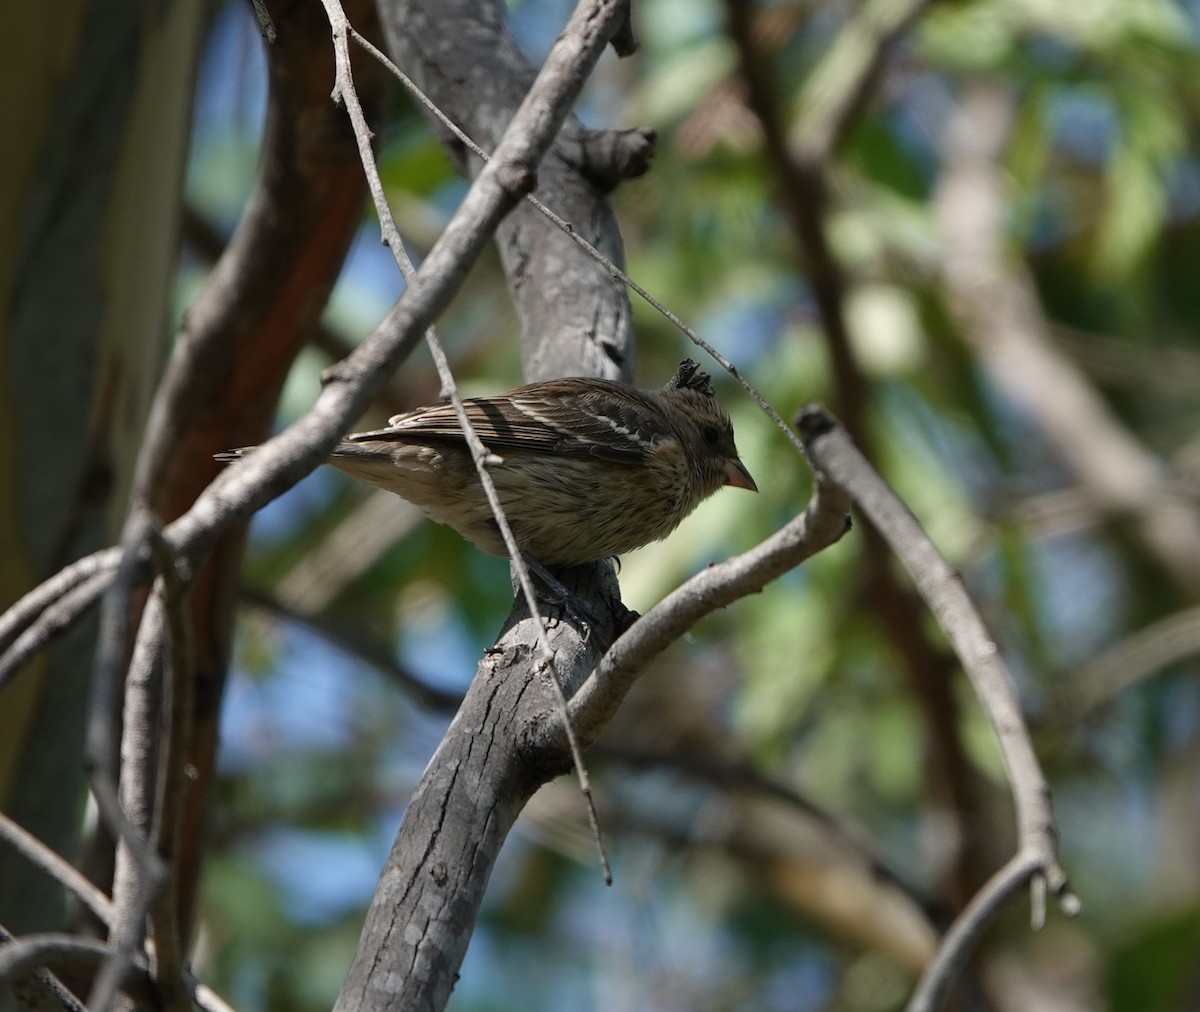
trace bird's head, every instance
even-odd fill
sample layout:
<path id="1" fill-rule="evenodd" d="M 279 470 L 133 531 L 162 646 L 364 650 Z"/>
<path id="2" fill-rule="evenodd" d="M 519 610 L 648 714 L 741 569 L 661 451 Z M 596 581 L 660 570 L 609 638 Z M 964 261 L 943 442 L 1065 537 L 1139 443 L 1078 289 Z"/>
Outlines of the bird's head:
<path id="1" fill-rule="evenodd" d="M 687 454 L 698 471 L 704 496 L 710 495 L 725 484 L 757 492 L 756 483 L 738 456 L 732 424 L 728 415 L 717 401 L 710 376 L 700 370 L 694 361 L 685 358 L 664 390 L 664 397 L 678 409 L 678 428 Z"/>

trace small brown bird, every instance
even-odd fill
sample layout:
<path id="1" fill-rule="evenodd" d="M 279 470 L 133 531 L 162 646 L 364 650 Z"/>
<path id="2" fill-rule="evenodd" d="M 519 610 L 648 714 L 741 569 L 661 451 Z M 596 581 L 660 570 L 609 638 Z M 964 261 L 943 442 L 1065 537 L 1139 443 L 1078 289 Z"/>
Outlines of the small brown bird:
<path id="1" fill-rule="evenodd" d="M 648 391 L 603 379 L 571 378 L 524 385 L 503 396 L 465 400 L 467 416 L 486 449 L 501 460 L 488 466 L 500 501 L 520 549 L 545 566 L 567 566 L 617 556 L 667 536 L 705 499 L 726 484 L 757 492 L 756 484 L 738 456 L 731 421 L 715 398 L 710 377 L 686 359 L 664 389 Z M 451 404 L 438 404 L 391 417 L 387 428 L 351 435 L 334 450 L 329 462 L 351 476 L 395 493 L 419 507 L 426 516 L 452 528 L 490 554 L 508 555 Z M 253 447 L 218 455 L 221 460 L 237 459 Z"/>

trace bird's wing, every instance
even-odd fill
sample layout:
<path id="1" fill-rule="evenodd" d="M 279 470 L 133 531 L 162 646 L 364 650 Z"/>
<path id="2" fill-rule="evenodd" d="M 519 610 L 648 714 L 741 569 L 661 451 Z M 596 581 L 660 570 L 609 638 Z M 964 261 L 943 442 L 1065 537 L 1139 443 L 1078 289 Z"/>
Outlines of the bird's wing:
<path id="1" fill-rule="evenodd" d="M 492 451 L 519 450 L 574 456 L 588 456 L 620 462 L 636 463 L 645 459 L 655 443 L 671 433 L 652 397 L 631 387 L 597 380 L 561 380 L 528 385 L 502 397 L 469 399 L 463 402 L 470 422 L 483 443 Z M 463 436 L 451 404 L 442 404 L 391 417 L 388 428 L 348 436 L 351 441 L 376 440 L 380 441 L 461 440 Z"/>

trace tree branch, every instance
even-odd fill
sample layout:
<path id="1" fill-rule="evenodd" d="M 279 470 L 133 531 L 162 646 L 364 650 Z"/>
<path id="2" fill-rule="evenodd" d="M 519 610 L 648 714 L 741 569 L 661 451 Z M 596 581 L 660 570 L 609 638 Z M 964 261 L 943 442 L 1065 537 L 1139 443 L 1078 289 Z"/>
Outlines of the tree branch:
<path id="1" fill-rule="evenodd" d="M 72 865 L 32 834 L 0 812 L 0 838 L 6 841 L 32 864 L 54 879 L 78 899 L 101 923 L 108 923 L 112 917 L 112 903 L 105 894 Z"/>
<path id="2" fill-rule="evenodd" d="M 628 380 L 632 378 L 633 342 L 628 296 L 619 281 L 599 265 L 580 255 L 569 236 L 549 226 L 528 208 L 517 208 L 496 231 L 496 240 L 521 326 L 523 371 L 527 382 L 576 374 Z M 434 97 L 441 112 L 486 150 L 494 150 L 508 122 L 527 92 L 535 74 L 505 27 L 505 6 L 495 0 L 392 0 L 380 8 L 389 51 L 419 90 Z M 617 223 L 601 192 L 571 156 L 584 145 L 586 132 L 573 116 L 566 117 L 552 152 L 538 168 L 538 195 L 553 207 L 569 208 L 577 229 L 613 261 L 624 261 Z M 470 156 L 464 143 L 435 118 L 434 125 L 453 160 L 464 174 L 477 175 L 483 163 Z"/>
<path id="3" fill-rule="evenodd" d="M 12 973 L 9 983 L 13 994 L 33 1012 L 87 1012 L 86 1008 L 66 987 L 58 978 L 45 969 L 35 968 Z M 4 927 L 0 925 L 0 952 L 4 944 L 14 942 L 14 936 Z"/>
<path id="4" fill-rule="evenodd" d="M 88 555 L 66 566 L 53 576 L 28 592 L 0 615 L 0 651 L 8 652 L 22 634 L 28 630 L 56 603 L 87 581 L 98 576 L 108 578 L 120 558 L 120 548 L 112 547 Z M 0 668 L 0 686 L 22 665 Z"/>
<path id="5" fill-rule="evenodd" d="M 753 549 L 741 555 L 709 567 L 689 579 L 634 623 L 608 650 L 571 699 L 570 716 L 583 742 L 590 744 L 599 735 L 645 666 L 703 617 L 761 588 L 841 538 L 848 529 L 849 498 L 818 471 L 812 499 L 802 514 Z M 556 728 L 544 727 L 548 745 L 558 741 Z"/>
<path id="6" fill-rule="evenodd" d="M 1034 878 L 1036 902 L 1040 890 L 1048 887 L 1068 914 L 1078 911 L 1078 901 L 1071 892 L 1057 858 L 1057 833 L 1050 804 L 1050 791 L 1036 757 L 1010 676 L 996 646 L 958 576 L 935 548 L 911 512 L 856 449 L 845 432 L 818 409 L 807 408 L 798 415 L 797 427 L 809 436 L 812 459 L 832 483 L 844 489 L 881 534 L 908 571 L 959 658 L 998 741 L 1014 801 L 1019 842 L 1018 855 L 969 902 L 943 942 L 944 949 L 926 972 L 940 975 L 919 985 L 917 994 L 923 1002 L 931 1002 L 949 977 L 942 968 L 961 964 L 969 943 L 998 912 L 1001 902 L 1022 882 Z M 1040 926 L 1041 911 L 1035 902 L 1035 926 Z"/>
<path id="7" fill-rule="evenodd" d="M 994 921 L 1007 900 L 1032 879 L 1045 874 L 1044 853 L 1031 849 L 1022 849 L 988 880 L 984 886 L 970 901 L 952 925 L 939 946 L 934 958 L 926 968 L 907 1006 L 907 1012 L 936 1012 L 941 1006 L 941 998 L 952 981 L 965 964 L 974 945 L 987 927 Z"/>

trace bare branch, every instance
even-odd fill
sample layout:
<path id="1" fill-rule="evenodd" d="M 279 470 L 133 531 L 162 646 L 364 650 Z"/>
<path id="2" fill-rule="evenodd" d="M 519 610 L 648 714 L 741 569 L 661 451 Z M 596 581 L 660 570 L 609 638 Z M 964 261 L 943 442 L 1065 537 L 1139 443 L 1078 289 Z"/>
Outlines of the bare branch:
<path id="1" fill-rule="evenodd" d="M 103 923 L 108 923 L 112 916 L 112 902 L 96 886 L 73 866 L 49 847 L 0 811 L 0 838 L 6 841 L 34 865 L 56 880 L 75 896 Z"/>
<path id="2" fill-rule="evenodd" d="M 1039 889 L 1049 888 L 1066 912 L 1073 913 L 1079 908 L 1057 859 L 1057 833 L 1050 804 L 1050 792 L 1033 749 L 1012 681 L 996 646 L 958 576 L 928 539 L 916 518 L 857 450 L 841 427 L 829 427 L 829 418 L 819 409 L 807 408 L 797 418 L 798 429 L 809 434 L 810 453 L 817 467 L 851 496 L 855 504 L 877 528 L 908 571 L 954 649 L 997 738 L 1013 796 L 1019 840 L 1019 855 L 968 904 L 948 937 L 945 950 L 933 965 L 958 965 L 971 939 L 997 914 L 1001 901 L 1018 885 L 1033 876 L 1036 900 Z M 939 977 L 936 983 L 923 984 L 917 989 L 923 1001 L 932 1001 L 947 978 Z M 1035 926 L 1040 926 L 1039 904 L 1035 903 Z"/>
<path id="3" fill-rule="evenodd" d="M 93 777 L 105 779 L 115 793 L 119 775 L 119 734 L 114 724 L 121 697 L 121 679 L 130 639 L 131 604 L 134 593 L 151 558 L 150 545 L 151 530 L 158 524 L 154 517 L 145 509 L 134 509 L 127 520 L 122 537 L 121 559 L 105 597 L 101 615 L 101 628 L 92 678 L 92 695 L 88 727 L 87 756 Z M 109 827 L 118 832 L 118 826 Z"/>
<path id="4" fill-rule="evenodd" d="M 92 680 L 91 709 L 87 728 L 86 759 L 101 819 L 118 842 L 117 876 L 114 885 L 116 922 L 110 935 L 111 953 L 97 976 L 88 999 L 89 1007 L 108 1009 L 142 944 L 147 912 L 167 880 L 166 869 L 146 837 L 151 801 L 147 778 L 153 761 L 145 754 L 152 751 L 157 736 L 151 730 L 157 710 L 146 698 L 152 690 L 154 657 L 158 650 L 161 612 L 153 605 L 145 612 L 133 607 L 134 593 L 151 553 L 150 541 L 157 535 L 157 521 L 147 510 L 135 507 L 127 520 L 122 541 L 122 557 L 102 608 L 100 636 Z M 116 724 L 132 615 L 141 619 L 134 653 L 136 674 L 125 686 L 125 717 L 129 721 L 126 738 Z"/>
<path id="5" fill-rule="evenodd" d="M 0 615 L 0 651 L 7 653 L 20 635 L 27 630 L 54 605 L 78 587 L 95 577 L 103 576 L 107 579 L 117 564 L 121 554 L 120 548 L 113 547 L 99 551 L 73 562 L 27 593 Z M 7 661 L 0 671 L 0 687 L 13 674 Z"/>
<path id="6" fill-rule="evenodd" d="M 634 623 L 611 647 L 571 699 L 571 719 L 583 742 L 590 743 L 596 738 L 646 665 L 706 615 L 755 591 L 838 540 L 848 529 L 849 497 L 818 470 L 813 496 L 805 512 L 748 552 L 705 569 L 685 582 Z"/>
<path id="7" fill-rule="evenodd" d="M 61 968 L 77 971 L 89 971 L 102 963 L 111 953 L 104 943 L 74 935 L 47 933 L 18 937 L 0 945 L 0 980 L 7 979 L 16 974 L 34 967 Z M 143 960 L 134 959 L 118 982 L 119 986 L 137 1000 L 154 1004 L 154 991 Z M 110 1005 L 99 1006 L 89 1001 L 88 1007 L 94 1009 L 109 1009 Z"/>
<path id="8" fill-rule="evenodd" d="M 30 970 L 14 972 L 9 982 L 13 994 L 33 1012 L 87 1012 L 85 1007 L 62 983 L 59 979 L 45 969 L 38 968 Z M 4 927 L 0 925 L 0 946 L 14 941 L 14 936 Z"/>
<path id="9" fill-rule="evenodd" d="M 165 654 L 165 663 L 160 659 L 157 667 L 162 682 L 161 713 L 165 716 L 152 724 L 158 731 L 155 791 L 151 820 L 148 827 L 150 845 L 165 865 L 171 882 L 156 898 L 149 912 L 150 936 L 153 941 L 153 973 L 167 1008 L 187 1008 L 186 958 L 184 952 L 185 928 L 179 902 L 180 852 L 180 832 L 189 778 L 188 757 L 191 745 L 195 693 L 193 633 L 188 599 L 190 583 L 160 537 L 151 542 L 159 575 L 152 601 L 158 621 L 165 625 L 164 631 L 153 637 L 160 654 Z"/>
<path id="10" fill-rule="evenodd" d="M 941 1007 L 942 995 L 966 962 L 973 947 L 987 926 L 993 922 L 1008 899 L 1030 880 L 1045 874 L 1044 854 L 1034 850 L 1021 850 L 995 874 L 973 898 L 955 921 L 943 939 L 934 958 L 926 968 L 907 1006 L 907 1012 L 934 1012 Z"/>
<path id="11" fill-rule="evenodd" d="M 572 769 L 568 748 L 541 748 L 545 727 L 553 728 L 561 744 L 563 732 L 558 703 L 548 683 L 533 667 L 535 631 L 523 599 L 519 596 L 499 638 L 482 658 L 462 704 L 413 793 L 370 906 L 356 955 L 336 1008 L 356 1010 L 381 1007 L 442 1007 L 449 993 L 473 927 L 496 856 L 519 811 L 543 782 Z M 617 613 L 613 570 L 584 567 L 563 571 L 563 579 L 572 594 L 587 586 L 595 600 L 609 604 L 591 617 L 591 635 L 585 642 L 563 617 L 561 607 L 547 607 L 549 637 L 562 671 L 590 671 L 625 615 Z"/>
<path id="12" fill-rule="evenodd" d="M 81 873 L 43 843 L 0 812 L 0 838 L 8 842 L 32 863 L 59 882 L 82 902 L 101 924 L 111 927 L 115 922 L 115 912 L 112 902 Z M 206 1012 L 232 1012 L 231 1007 L 205 985 L 199 983 L 185 971 L 184 980 L 188 993 L 197 1006 Z M 95 942 L 93 950 L 98 961 L 101 954 L 107 952 L 102 943 Z M 0 928 L 0 941 L 12 940 L 10 934 L 7 939 L 2 937 L 5 933 Z"/>
<path id="13" fill-rule="evenodd" d="M 53 578 L 32 591 L 13 607 L 20 613 L 13 625 L 24 624 L 24 629 L 0 657 L 0 690 L 4 687 L 39 653 L 57 637 L 67 632 L 91 607 L 111 582 L 120 550 L 112 549 L 87 558 L 103 562 L 83 578 L 67 580 Z M 35 603 L 40 609 L 34 614 Z"/>

